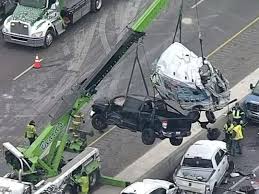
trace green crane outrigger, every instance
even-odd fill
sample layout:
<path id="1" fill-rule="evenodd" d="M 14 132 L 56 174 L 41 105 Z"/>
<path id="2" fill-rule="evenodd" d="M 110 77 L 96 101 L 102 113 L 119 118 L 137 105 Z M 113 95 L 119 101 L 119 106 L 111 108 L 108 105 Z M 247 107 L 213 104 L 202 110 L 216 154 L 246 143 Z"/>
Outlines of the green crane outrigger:
<path id="1" fill-rule="evenodd" d="M 134 43 L 137 43 L 140 38 L 144 36 L 144 32 L 154 19 L 161 11 L 164 8 L 169 4 L 169 0 L 154 0 L 152 4 L 139 16 L 127 30 L 127 31 L 123 38 L 119 41 L 105 58 L 101 62 L 90 76 L 77 85 L 76 90 L 77 95 L 72 106 L 62 115 L 43 129 L 41 133 L 31 146 L 27 148 L 17 148 L 23 155 L 30 167 L 25 169 L 26 171 L 23 175 L 23 180 L 32 182 L 33 181 L 40 180 L 58 175 L 62 161 L 63 155 L 69 141 L 69 129 L 72 118 L 72 115 L 77 114 L 83 106 L 87 105 L 91 99 L 92 95 L 96 93 L 96 88 L 97 86 L 112 68 Z M 18 170 L 17 161 L 14 157 L 9 157 L 14 153 L 7 152 L 6 157 L 7 162 L 12 165 L 14 169 Z M 85 146 L 82 146 L 79 151 L 83 150 Z M 81 145 L 86 145 L 83 140 Z M 39 171 L 41 173 L 34 173 Z"/>

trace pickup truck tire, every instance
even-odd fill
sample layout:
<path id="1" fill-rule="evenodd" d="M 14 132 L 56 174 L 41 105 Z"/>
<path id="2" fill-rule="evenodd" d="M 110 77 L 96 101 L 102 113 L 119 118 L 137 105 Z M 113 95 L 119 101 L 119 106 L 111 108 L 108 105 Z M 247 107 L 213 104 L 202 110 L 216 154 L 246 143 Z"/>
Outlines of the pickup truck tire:
<path id="1" fill-rule="evenodd" d="M 90 174 L 89 176 L 89 180 L 90 188 L 92 188 L 97 184 L 98 180 L 100 177 L 100 172 L 99 168 L 97 169 Z"/>
<path id="2" fill-rule="evenodd" d="M 187 116 L 192 120 L 192 123 L 194 123 L 198 121 L 200 117 L 200 112 L 198 111 L 194 110 L 190 112 L 189 112 Z"/>
<path id="3" fill-rule="evenodd" d="M 102 0 L 91 0 L 91 10 L 92 12 L 96 12 L 100 10 L 102 6 Z"/>
<path id="4" fill-rule="evenodd" d="M 206 111 L 205 113 L 206 117 L 210 124 L 211 123 L 215 123 L 216 122 L 216 118 L 214 113 L 211 111 Z"/>
<path id="5" fill-rule="evenodd" d="M 98 114 L 95 114 L 92 118 L 91 122 L 93 127 L 97 130 L 101 131 L 107 128 L 108 126 L 108 125 L 104 116 L 100 114 L 96 113 Z"/>
<path id="6" fill-rule="evenodd" d="M 69 185 L 66 185 L 62 192 L 62 194 L 73 194 L 77 192 L 76 189 L 76 187 L 71 186 L 73 185 L 67 184 Z"/>
<path id="7" fill-rule="evenodd" d="M 46 33 L 44 41 L 44 48 L 47 48 L 53 43 L 54 39 L 54 34 L 53 30 L 49 29 Z"/>
<path id="8" fill-rule="evenodd" d="M 183 138 L 178 138 L 172 137 L 169 139 L 171 144 L 175 146 L 178 146 L 182 144 L 183 140 Z"/>
<path id="9" fill-rule="evenodd" d="M 207 136 L 208 139 L 211 140 L 217 140 L 219 137 L 221 132 L 220 131 L 218 128 L 211 128 L 213 129 L 208 129 Z"/>
<path id="10" fill-rule="evenodd" d="M 146 145 L 152 145 L 155 141 L 156 137 L 155 132 L 153 129 L 149 128 L 144 128 L 142 132 L 141 139 L 142 137 L 142 142 Z"/>

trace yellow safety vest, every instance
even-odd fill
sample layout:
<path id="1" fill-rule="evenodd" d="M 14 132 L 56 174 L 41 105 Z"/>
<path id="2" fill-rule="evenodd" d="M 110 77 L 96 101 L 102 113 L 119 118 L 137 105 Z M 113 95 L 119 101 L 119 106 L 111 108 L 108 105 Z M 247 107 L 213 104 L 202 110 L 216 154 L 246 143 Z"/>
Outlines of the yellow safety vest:
<path id="1" fill-rule="evenodd" d="M 229 127 L 226 123 L 224 126 L 224 128 L 225 132 L 230 133 L 232 133 L 234 126 L 232 123 Z"/>
<path id="2" fill-rule="evenodd" d="M 36 133 L 36 129 L 35 126 L 31 125 L 28 124 L 25 131 L 26 135 L 27 138 L 31 138 L 35 137 Z"/>
<path id="3" fill-rule="evenodd" d="M 244 114 L 243 111 L 242 111 L 239 109 L 233 109 L 232 114 L 233 118 L 236 119 L 241 119 L 241 115 Z"/>
<path id="4" fill-rule="evenodd" d="M 82 193 L 87 194 L 89 191 L 89 177 L 87 176 L 82 176 L 78 179 L 78 183 L 79 183 L 81 188 L 81 192 L 79 193 Z"/>
<path id="5" fill-rule="evenodd" d="M 235 135 L 234 140 L 239 140 L 243 139 L 243 136 L 242 129 L 241 125 L 238 125 L 234 127 L 233 130 L 233 132 L 234 130 L 236 134 Z"/>

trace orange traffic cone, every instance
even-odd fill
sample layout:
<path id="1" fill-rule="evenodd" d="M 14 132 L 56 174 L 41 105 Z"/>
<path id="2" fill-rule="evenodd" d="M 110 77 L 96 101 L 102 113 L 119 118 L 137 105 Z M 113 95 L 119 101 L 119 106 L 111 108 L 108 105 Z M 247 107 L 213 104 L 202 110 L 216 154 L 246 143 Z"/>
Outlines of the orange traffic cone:
<path id="1" fill-rule="evenodd" d="M 38 56 L 38 53 L 35 58 L 34 65 L 33 63 L 33 68 L 37 69 L 41 68 L 41 61 Z"/>

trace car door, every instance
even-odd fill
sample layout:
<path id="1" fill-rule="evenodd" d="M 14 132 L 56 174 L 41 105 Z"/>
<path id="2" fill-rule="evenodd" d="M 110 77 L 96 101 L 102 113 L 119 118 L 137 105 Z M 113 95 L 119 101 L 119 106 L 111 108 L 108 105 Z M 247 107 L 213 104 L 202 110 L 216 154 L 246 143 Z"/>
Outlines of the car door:
<path id="1" fill-rule="evenodd" d="M 154 190 L 151 192 L 146 194 L 167 194 L 167 190 L 163 188 L 158 188 Z"/>
<path id="2" fill-rule="evenodd" d="M 219 183 L 222 179 L 225 173 L 226 169 L 226 167 L 227 163 L 226 165 L 227 160 L 226 162 L 225 152 L 223 150 L 219 149 L 220 150 L 216 153 L 215 158 L 215 160 L 217 167 L 215 176 L 216 175 L 215 179 L 216 177 L 216 182 Z"/>

